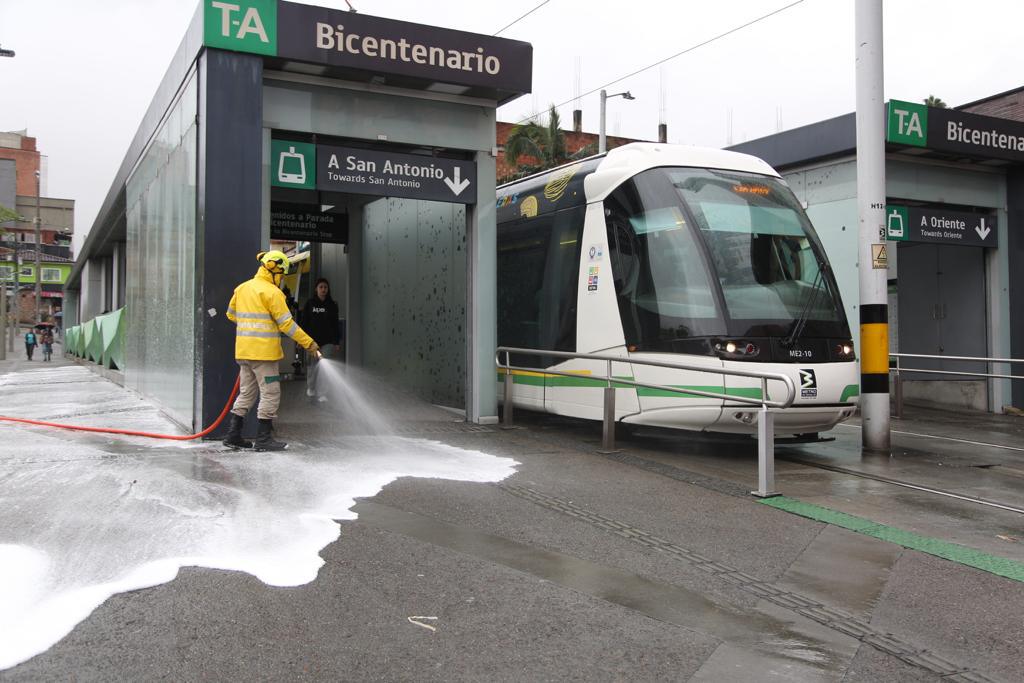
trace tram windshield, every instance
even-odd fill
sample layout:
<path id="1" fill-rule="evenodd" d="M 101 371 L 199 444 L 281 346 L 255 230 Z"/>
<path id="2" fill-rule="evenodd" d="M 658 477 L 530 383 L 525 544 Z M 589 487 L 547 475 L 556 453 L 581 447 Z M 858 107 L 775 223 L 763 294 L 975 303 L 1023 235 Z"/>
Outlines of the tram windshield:
<path id="1" fill-rule="evenodd" d="M 612 266 L 627 343 L 646 349 L 682 350 L 677 343 L 688 338 L 724 335 L 739 336 L 789 337 L 795 333 L 816 337 L 844 337 L 850 335 L 833 277 L 813 229 L 789 188 L 777 178 L 742 172 L 689 168 L 660 168 L 642 172 L 617 189 L 605 202 Z"/>

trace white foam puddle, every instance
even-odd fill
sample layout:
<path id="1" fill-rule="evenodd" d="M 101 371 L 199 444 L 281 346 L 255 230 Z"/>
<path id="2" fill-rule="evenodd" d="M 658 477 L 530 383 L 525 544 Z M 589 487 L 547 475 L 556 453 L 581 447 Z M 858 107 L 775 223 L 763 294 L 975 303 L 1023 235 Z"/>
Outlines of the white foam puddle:
<path id="1" fill-rule="evenodd" d="M 195 566 L 246 572 L 273 586 L 297 586 L 314 580 L 323 562 L 318 552 L 340 536 L 339 520 L 357 518 L 349 509 L 358 497 L 371 497 L 398 477 L 424 477 L 476 482 L 497 482 L 513 473 L 516 461 L 425 440 L 383 435 L 339 437 L 328 447 L 271 453 L 236 452 L 194 453 L 186 444 L 170 453 L 165 441 L 156 452 L 141 446 L 124 455 L 113 455 L 63 431 L 0 425 L 0 641 L 0 669 L 10 668 L 51 647 L 114 593 L 153 586 L 173 580 L 180 567 Z M 0 414 L 24 416 L 29 408 L 9 391 L 30 373 L 0 377 Z M 58 398 L 59 406 L 34 413 L 83 410 L 86 404 Z M 77 377 L 80 368 L 70 367 L 66 373 L 48 369 L 46 379 Z M 144 443 L 140 440 L 111 438 L 119 443 Z M 166 421 L 153 431 L 171 431 Z"/>

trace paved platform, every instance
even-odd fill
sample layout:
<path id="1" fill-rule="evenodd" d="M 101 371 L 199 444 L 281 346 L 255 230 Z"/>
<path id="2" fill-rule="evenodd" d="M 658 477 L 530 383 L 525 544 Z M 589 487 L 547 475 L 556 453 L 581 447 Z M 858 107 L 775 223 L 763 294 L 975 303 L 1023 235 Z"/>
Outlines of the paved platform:
<path id="1" fill-rule="evenodd" d="M 293 445 L 284 455 L 226 451 L 214 442 L 182 444 L 0 424 L 0 494 L 6 505 L 0 524 L 0 599 L 18 610 L 0 610 L 0 628 L 22 640 L 0 647 L 0 679 L 438 680 L 955 681 L 1024 679 L 1024 641 L 1020 636 L 1024 583 L 842 526 L 843 519 L 867 520 L 858 530 L 893 529 L 1019 565 L 1023 515 L 882 481 L 923 482 L 929 487 L 1019 506 L 1023 468 L 1020 418 L 912 413 L 896 424 L 893 456 L 859 456 L 857 427 L 841 427 L 834 442 L 779 447 L 778 487 L 788 499 L 839 514 L 833 523 L 771 507 L 747 495 L 757 476 L 754 443 L 655 430 L 621 435 L 619 453 L 599 455 L 600 425 L 520 412 L 516 430 L 467 425 L 452 414 L 372 383 L 322 404 L 306 402 L 298 382 L 287 388 L 277 433 Z M 0 413 L 175 431 L 152 404 L 76 364 L 0 363 Z M 355 413 L 369 402 L 386 418 L 376 427 Z"/>

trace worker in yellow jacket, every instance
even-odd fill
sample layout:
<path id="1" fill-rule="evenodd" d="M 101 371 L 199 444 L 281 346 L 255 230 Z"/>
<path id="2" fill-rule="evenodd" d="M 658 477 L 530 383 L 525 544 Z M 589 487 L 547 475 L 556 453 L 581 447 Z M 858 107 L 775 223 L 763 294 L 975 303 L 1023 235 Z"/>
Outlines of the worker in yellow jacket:
<path id="1" fill-rule="evenodd" d="M 236 287 L 227 311 L 227 317 L 236 324 L 235 356 L 240 368 L 240 391 L 232 408 L 228 436 L 223 440 L 224 445 L 234 448 L 254 448 L 260 451 L 277 451 L 287 449 L 287 444 L 275 440 L 271 432 L 280 402 L 281 388 L 278 361 L 284 356 L 279 335 L 286 334 L 314 355 L 319 353 L 319 345 L 293 320 L 280 285 L 291 264 L 284 252 L 272 250 L 257 254 L 260 266 L 253 278 Z M 242 438 L 241 433 L 244 417 L 259 397 L 257 414 L 259 425 L 257 437 L 254 443 Z"/>

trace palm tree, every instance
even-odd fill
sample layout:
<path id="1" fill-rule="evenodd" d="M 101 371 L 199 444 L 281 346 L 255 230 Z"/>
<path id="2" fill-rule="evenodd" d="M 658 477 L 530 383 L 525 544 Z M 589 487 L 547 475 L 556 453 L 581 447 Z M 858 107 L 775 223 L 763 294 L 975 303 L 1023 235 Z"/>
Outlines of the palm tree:
<path id="1" fill-rule="evenodd" d="M 932 95 L 930 95 L 923 101 L 927 106 L 937 108 L 947 108 L 947 105 L 942 99 Z"/>
<path id="2" fill-rule="evenodd" d="M 568 160 L 566 152 L 565 136 L 560 127 L 560 118 L 553 103 L 549 109 L 547 126 L 542 126 L 534 121 L 515 126 L 510 133 L 505 144 L 505 156 L 509 164 L 516 165 L 521 157 L 531 157 L 537 160 L 536 164 L 521 170 L 539 171 L 556 166 Z"/>

